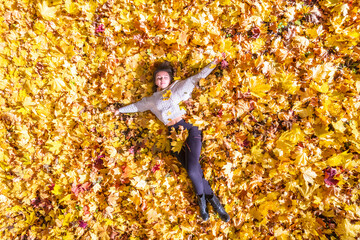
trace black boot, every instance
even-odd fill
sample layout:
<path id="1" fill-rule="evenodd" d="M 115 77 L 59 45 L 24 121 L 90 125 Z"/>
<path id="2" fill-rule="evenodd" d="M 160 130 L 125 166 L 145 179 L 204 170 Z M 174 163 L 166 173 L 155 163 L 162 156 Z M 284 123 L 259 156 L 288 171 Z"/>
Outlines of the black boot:
<path id="1" fill-rule="evenodd" d="M 200 214 L 203 220 L 206 221 L 209 219 L 209 215 L 207 207 L 206 202 L 205 194 L 201 194 L 203 195 L 197 195 L 197 197 L 200 209 Z"/>
<path id="2" fill-rule="evenodd" d="M 221 204 L 218 198 L 214 195 L 206 195 L 206 200 L 210 202 L 214 209 L 219 215 L 221 219 L 225 222 L 228 222 L 230 219 L 230 217 Z"/>

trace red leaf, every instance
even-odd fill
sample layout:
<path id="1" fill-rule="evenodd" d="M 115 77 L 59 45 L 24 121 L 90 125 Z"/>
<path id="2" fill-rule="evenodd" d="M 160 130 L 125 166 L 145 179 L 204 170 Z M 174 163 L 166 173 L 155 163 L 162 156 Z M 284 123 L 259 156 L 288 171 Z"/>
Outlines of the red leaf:
<path id="1" fill-rule="evenodd" d="M 158 170 L 160 169 L 160 164 L 157 164 L 150 170 L 154 173 Z"/>
<path id="2" fill-rule="evenodd" d="M 329 167 L 325 169 L 325 178 L 324 180 L 327 185 L 338 185 L 336 184 L 340 181 L 338 180 L 333 178 L 337 173 L 337 172 L 336 168 Z"/>
<path id="3" fill-rule="evenodd" d="M 90 210 L 89 206 L 87 205 L 83 207 L 83 210 L 85 215 L 90 214 L 89 210 Z"/>
<path id="4" fill-rule="evenodd" d="M 42 202 L 41 201 L 39 197 L 35 198 L 37 199 L 31 200 L 31 205 L 34 205 L 32 206 L 36 208 L 40 206 L 38 205 Z"/>
<path id="5" fill-rule="evenodd" d="M 221 63 L 221 69 L 224 69 L 228 67 L 229 65 L 227 61 L 226 60 L 222 60 Z"/>
<path id="6" fill-rule="evenodd" d="M 95 161 L 94 165 L 92 166 L 98 169 L 100 169 L 104 168 L 102 157 L 103 159 L 104 155 L 100 155 L 100 157 L 99 155 Z"/>
<path id="7" fill-rule="evenodd" d="M 103 24 L 100 24 L 96 29 L 95 31 L 96 33 L 103 32 L 104 32 L 105 29 Z"/>
<path id="8" fill-rule="evenodd" d="M 252 35 L 252 38 L 258 38 L 260 35 L 260 29 L 258 27 L 254 27 L 251 31 Z"/>
<path id="9" fill-rule="evenodd" d="M 51 209 L 52 209 L 53 205 L 52 207 L 51 202 L 47 197 L 46 199 L 42 199 L 39 197 L 35 198 L 37 199 L 31 200 L 31 205 L 35 208 L 39 208 L 39 207 L 44 209 L 46 213 Z"/>
<path id="10" fill-rule="evenodd" d="M 86 228 L 87 227 L 87 223 L 85 221 L 81 220 L 79 222 L 79 227 Z"/>
<path id="11" fill-rule="evenodd" d="M 91 182 L 87 182 L 83 184 L 82 184 L 80 188 L 81 188 L 82 191 L 88 191 L 91 187 Z"/>
<path id="12" fill-rule="evenodd" d="M 77 197 L 80 191 L 79 187 L 80 186 L 75 184 L 77 183 L 73 182 L 71 189 L 71 190 L 75 195 Z"/>
<path id="13" fill-rule="evenodd" d="M 55 183 L 54 183 L 49 186 L 49 190 L 52 191 L 54 189 Z"/>
<path id="14" fill-rule="evenodd" d="M 72 185 L 71 190 L 75 195 L 76 196 L 80 195 L 78 194 L 89 190 L 91 186 L 91 183 L 89 182 L 87 182 L 83 184 L 77 184 L 76 186 L 75 181 Z"/>

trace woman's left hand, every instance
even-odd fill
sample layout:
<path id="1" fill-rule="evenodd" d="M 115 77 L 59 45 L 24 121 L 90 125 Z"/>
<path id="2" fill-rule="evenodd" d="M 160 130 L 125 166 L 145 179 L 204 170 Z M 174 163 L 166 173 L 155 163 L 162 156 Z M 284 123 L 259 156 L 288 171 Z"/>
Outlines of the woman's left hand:
<path id="1" fill-rule="evenodd" d="M 219 58 L 220 57 L 215 57 L 214 62 L 215 64 L 219 64 L 220 62 L 226 58 L 226 57 L 225 53 L 221 53 L 221 57 Z"/>
<path id="2" fill-rule="evenodd" d="M 116 111 L 114 104 L 109 104 L 105 109 L 113 113 Z"/>

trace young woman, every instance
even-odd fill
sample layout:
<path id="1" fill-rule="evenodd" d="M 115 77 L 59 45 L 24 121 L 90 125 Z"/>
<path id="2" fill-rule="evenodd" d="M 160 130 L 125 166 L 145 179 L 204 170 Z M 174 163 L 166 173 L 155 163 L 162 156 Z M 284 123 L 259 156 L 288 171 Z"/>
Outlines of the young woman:
<path id="1" fill-rule="evenodd" d="M 200 165 L 199 160 L 202 145 L 201 132 L 198 128 L 184 121 L 183 116 L 187 112 L 179 107 L 180 102 L 189 99 L 194 88 L 201 78 L 205 78 L 214 70 L 219 61 L 217 58 L 209 64 L 197 74 L 184 80 L 173 82 L 174 70 L 170 63 L 166 61 L 157 66 L 153 74 L 153 77 L 156 88 L 156 92 L 152 95 L 130 105 L 120 108 L 115 111 L 115 115 L 119 115 L 125 113 L 143 112 L 149 110 L 167 126 L 170 132 L 171 128 L 178 130 L 180 126 L 188 130 L 188 136 L 184 145 L 179 153 L 172 152 L 181 163 L 186 170 L 191 180 L 195 190 L 200 209 L 200 214 L 203 220 L 208 220 L 209 216 L 206 201 L 209 201 L 222 220 L 228 222 L 230 218 L 224 209 L 219 200 L 212 190 L 207 180 L 205 180 L 202 169 Z"/>

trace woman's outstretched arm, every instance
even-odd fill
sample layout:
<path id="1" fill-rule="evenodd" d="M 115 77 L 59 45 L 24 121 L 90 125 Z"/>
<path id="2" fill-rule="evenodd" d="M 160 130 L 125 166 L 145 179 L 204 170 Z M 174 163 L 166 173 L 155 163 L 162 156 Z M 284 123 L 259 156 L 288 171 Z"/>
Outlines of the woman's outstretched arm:
<path id="1" fill-rule="evenodd" d="M 188 81 L 194 84 L 194 86 L 201 80 L 199 79 L 205 78 L 215 69 L 218 63 L 218 59 L 216 57 L 213 61 L 206 66 L 197 74 L 192 76 L 185 80 L 183 81 Z"/>
<path id="2" fill-rule="evenodd" d="M 216 57 L 215 60 L 214 60 L 202 69 L 199 73 L 177 83 L 172 90 L 172 92 L 178 96 L 182 100 L 186 100 L 190 98 L 193 90 L 200 80 L 200 79 L 205 78 L 215 69 L 219 61 Z"/>
<path id="3" fill-rule="evenodd" d="M 144 98 L 137 102 L 120 108 L 115 111 L 115 115 L 119 115 L 121 113 L 128 113 L 143 112 L 149 110 L 150 110 L 149 103 L 147 99 L 147 97 Z"/>

